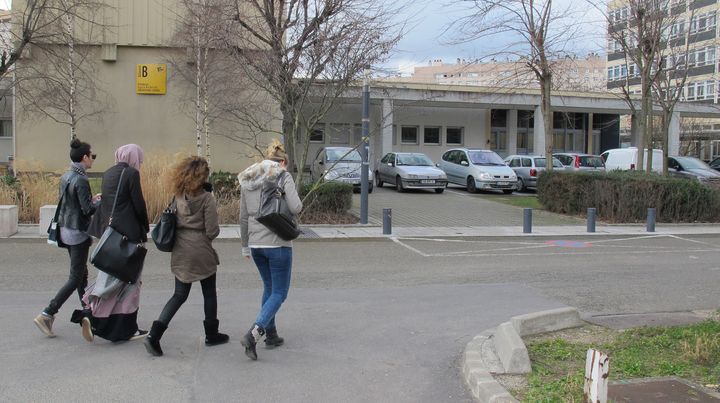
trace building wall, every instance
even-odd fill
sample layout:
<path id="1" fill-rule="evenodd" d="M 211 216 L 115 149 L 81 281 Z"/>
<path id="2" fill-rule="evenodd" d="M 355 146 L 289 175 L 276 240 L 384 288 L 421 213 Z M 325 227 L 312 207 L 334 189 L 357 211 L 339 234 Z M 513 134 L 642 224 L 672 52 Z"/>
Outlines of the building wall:
<path id="1" fill-rule="evenodd" d="M 99 157 L 92 170 L 101 171 L 114 164 L 113 157 L 115 148 L 128 143 L 138 143 L 150 156 L 154 153 L 196 152 L 196 139 L 193 112 L 182 107 L 188 97 L 192 97 L 193 91 L 189 84 L 176 80 L 168 80 L 166 95 L 136 95 L 135 86 L 136 64 L 165 63 L 171 49 L 148 47 L 131 47 L 119 46 L 117 52 L 117 60 L 113 62 L 98 61 L 97 79 L 111 96 L 111 102 L 99 119 L 81 121 L 78 127 L 78 137 L 90 143 Z M 23 113 L 23 105 L 18 103 L 16 153 L 17 168 L 41 166 L 45 170 L 53 171 L 64 169 L 68 163 L 69 126 L 56 123 L 49 119 Z M 213 169 L 234 172 L 242 170 L 251 160 L 252 150 L 238 142 L 222 137 L 211 137 Z M 223 131 L 241 135 L 248 131 L 236 125 Z M 280 131 L 280 122 L 276 120 L 269 125 L 272 130 Z M 99 59 L 99 47 L 96 47 L 95 61 Z M 168 65 L 168 76 L 172 75 L 172 66 Z M 33 63 L 32 57 L 22 63 Z M 263 136 L 262 141 L 267 142 L 269 136 Z"/>
<path id="2" fill-rule="evenodd" d="M 393 111 L 393 133 L 392 150 L 384 150 L 384 152 L 394 151 L 399 152 L 421 152 L 426 154 L 434 161 L 438 161 L 443 153 L 449 148 L 460 147 L 488 148 L 487 142 L 489 134 L 489 109 L 456 108 L 420 106 L 396 106 Z M 307 166 L 312 161 L 321 147 L 326 146 L 358 145 L 360 138 L 359 133 L 361 121 L 361 105 L 346 104 L 337 106 L 331 109 L 323 123 L 326 132 L 323 142 L 311 142 Z M 378 105 L 372 105 L 370 113 L 371 126 L 370 131 L 370 160 L 372 167 L 381 157 L 380 153 L 382 149 L 382 108 Z M 332 129 L 332 125 L 337 123 L 350 124 L 357 130 L 347 143 L 334 143 L 329 133 Z M 463 127 L 463 144 L 447 144 L 446 135 L 447 127 Z M 440 127 L 440 144 L 429 144 L 424 141 L 424 127 Z M 402 143 L 401 138 L 401 131 L 403 126 L 416 127 L 418 135 L 416 143 Z"/>

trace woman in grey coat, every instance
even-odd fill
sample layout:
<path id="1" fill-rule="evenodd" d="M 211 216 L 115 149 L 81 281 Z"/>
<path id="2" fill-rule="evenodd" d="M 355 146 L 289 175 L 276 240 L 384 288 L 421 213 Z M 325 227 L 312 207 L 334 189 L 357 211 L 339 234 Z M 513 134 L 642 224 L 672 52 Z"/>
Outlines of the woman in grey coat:
<path id="1" fill-rule="evenodd" d="M 287 157 L 283 146 L 276 139 L 267 151 L 268 159 L 254 164 L 238 175 L 241 191 L 240 223 L 241 229 L 242 253 L 249 260 L 251 255 L 256 265 L 264 286 L 260 310 L 251 328 L 241 341 L 245 349 L 246 355 L 252 359 L 257 360 L 256 344 L 264 338 L 266 346 L 270 348 L 283 344 L 283 338 L 279 337 L 275 323 L 275 316 L 288 294 L 291 279 L 292 257 L 292 243 L 282 239 L 255 219 L 259 207 L 263 185 L 267 182 L 279 181 L 289 208 L 293 214 L 298 214 L 303 207 L 292 177 L 286 170 L 287 164 Z"/>
<path id="2" fill-rule="evenodd" d="M 219 234 L 219 228 L 216 201 L 212 193 L 206 191 L 204 187 L 209 177 L 209 169 L 206 159 L 199 157 L 187 157 L 174 168 L 172 180 L 177 210 L 176 237 L 171 256 L 171 270 L 175 277 L 175 292 L 165 306 L 157 320 L 153 322 L 151 329 L 145 341 L 145 347 L 150 355 L 161 356 L 163 353 L 159 342 L 174 315 L 187 299 L 193 282 L 200 281 L 204 300 L 204 312 L 205 344 L 211 346 L 225 343 L 230 339 L 227 335 L 218 332 L 219 322 L 217 317 L 216 273 L 219 262 L 217 253 L 212 246 L 212 242 Z"/>

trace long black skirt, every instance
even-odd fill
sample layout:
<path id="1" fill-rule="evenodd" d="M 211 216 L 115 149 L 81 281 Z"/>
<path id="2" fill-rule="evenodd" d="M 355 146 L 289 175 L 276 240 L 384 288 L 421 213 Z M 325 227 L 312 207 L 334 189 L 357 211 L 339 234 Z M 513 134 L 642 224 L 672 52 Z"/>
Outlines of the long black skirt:
<path id="1" fill-rule="evenodd" d="M 106 318 L 95 318 L 90 315 L 91 323 L 94 335 L 113 342 L 124 341 L 128 340 L 138 331 L 137 318 L 138 310 L 128 314 L 113 314 Z M 75 310 L 72 315 L 71 322 L 81 324 L 82 317 L 85 315 L 82 310 Z"/>

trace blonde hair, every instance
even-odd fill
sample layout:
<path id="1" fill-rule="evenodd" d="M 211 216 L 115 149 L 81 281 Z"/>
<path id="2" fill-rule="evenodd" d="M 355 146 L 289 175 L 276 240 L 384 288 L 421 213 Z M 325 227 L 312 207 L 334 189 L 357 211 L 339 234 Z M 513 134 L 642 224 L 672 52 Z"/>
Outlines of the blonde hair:
<path id="1" fill-rule="evenodd" d="M 208 180 L 209 174 L 209 167 L 207 162 L 204 158 L 196 156 L 192 156 L 183 159 L 176 164 L 172 172 L 172 189 L 176 195 L 188 194 L 194 197 L 202 192 L 204 183 Z"/>
<path id="2" fill-rule="evenodd" d="M 278 162 L 287 161 L 287 155 L 283 144 L 277 139 L 273 139 L 267 149 L 266 153 L 267 159 Z"/>

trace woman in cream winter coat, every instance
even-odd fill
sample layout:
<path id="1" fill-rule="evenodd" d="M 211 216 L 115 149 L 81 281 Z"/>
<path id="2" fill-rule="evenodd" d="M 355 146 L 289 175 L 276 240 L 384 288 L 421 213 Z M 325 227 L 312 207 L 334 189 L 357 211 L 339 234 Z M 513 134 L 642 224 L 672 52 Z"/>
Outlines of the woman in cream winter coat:
<path id="1" fill-rule="evenodd" d="M 266 346 L 270 348 L 283 344 L 283 338 L 279 337 L 275 323 L 275 316 L 288 294 L 291 279 L 292 257 L 292 242 L 283 240 L 263 225 L 254 219 L 260 206 L 262 189 L 265 183 L 279 180 L 289 208 L 293 214 L 298 214 L 302 208 L 302 203 L 298 195 L 293 178 L 286 170 L 287 158 L 283 146 L 276 140 L 268 149 L 268 159 L 254 164 L 238 175 L 241 192 L 240 223 L 241 229 L 242 253 L 249 260 L 251 256 L 256 265 L 264 286 L 260 310 L 251 328 L 241 341 L 245 349 L 245 354 L 253 360 L 257 360 L 256 344 L 264 338 Z"/>

